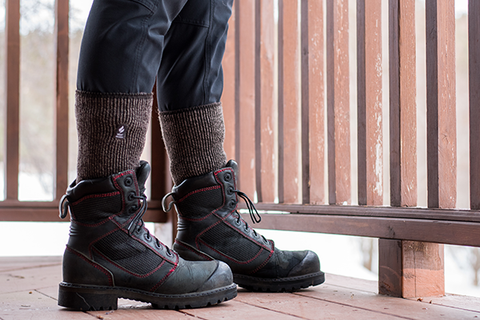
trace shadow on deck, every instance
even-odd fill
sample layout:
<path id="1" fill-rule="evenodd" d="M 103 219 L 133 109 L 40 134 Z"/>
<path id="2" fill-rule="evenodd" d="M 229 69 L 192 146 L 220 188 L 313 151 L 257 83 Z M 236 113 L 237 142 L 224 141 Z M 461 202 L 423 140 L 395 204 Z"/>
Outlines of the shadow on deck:
<path id="1" fill-rule="evenodd" d="M 82 312 L 73 312 L 57 307 L 57 292 L 58 284 L 61 280 L 61 257 L 8 257 L 0 259 L 0 319 L 173 319 L 247 319 L 251 318 L 262 319 L 377 319 L 480 319 L 480 299 L 463 296 L 449 295 L 439 298 L 427 298 L 412 300 L 382 296 L 377 294 L 377 282 L 369 281 L 328 274 L 324 285 L 294 293 L 252 293 L 240 289 L 237 298 L 213 307 L 197 309 L 176 310 L 154 310 L 148 304 L 123 299 L 119 301 L 119 309 L 114 311 Z"/>

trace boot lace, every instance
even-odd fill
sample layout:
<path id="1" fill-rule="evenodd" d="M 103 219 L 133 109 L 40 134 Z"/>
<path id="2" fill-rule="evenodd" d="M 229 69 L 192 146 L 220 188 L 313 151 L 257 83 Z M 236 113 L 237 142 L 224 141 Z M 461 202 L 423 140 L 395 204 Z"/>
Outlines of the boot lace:
<path id="1" fill-rule="evenodd" d="M 240 197 L 244 200 L 248 210 L 251 219 L 254 224 L 257 223 L 261 222 L 261 216 L 256 209 L 254 204 L 248 197 L 244 192 L 237 190 L 233 189 L 235 190 L 231 190 L 234 192 Z M 235 212 L 236 216 L 236 223 L 239 224 L 243 222 L 245 226 L 243 229 L 248 230 L 249 227 L 247 222 L 241 217 L 240 213 L 236 210 Z M 258 236 L 257 232 L 253 229 L 252 229 L 255 236 Z M 266 238 L 262 235 L 263 241 L 267 242 Z"/>
<path id="2" fill-rule="evenodd" d="M 136 213 L 134 217 L 127 228 L 129 235 L 132 235 L 133 231 L 138 231 L 143 229 L 145 223 L 142 219 L 147 210 L 147 198 L 145 194 L 140 195 L 142 196 L 137 196 L 135 195 L 131 198 L 140 199 L 141 201 L 141 207 Z M 154 236 L 153 236 L 156 246 L 160 248 L 162 245 L 160 241 Z M 152 237 L 152 236 L 147 228 L 145 228 L 146 233 L 146 237 L 149 241 Z M 168 256 L 173 255 L 168 247 L 169 246 L 162 246 L 166 249 Z"/>

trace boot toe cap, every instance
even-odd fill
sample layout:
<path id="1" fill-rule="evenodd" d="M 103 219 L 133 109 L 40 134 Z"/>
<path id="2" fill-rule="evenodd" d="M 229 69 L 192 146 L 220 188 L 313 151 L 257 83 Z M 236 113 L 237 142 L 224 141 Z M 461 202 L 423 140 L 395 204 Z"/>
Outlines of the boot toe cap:
<path id="1" fill-rule="evenodd" d="M 288 275 L 289 277 L 298 276 L 315 273 L 320 271 L 320 262 L 318 257 L 316 253 L 312 251 L 308 250 L 304 258 L 290 271 Z"/>
<path id="2" fill-rule="evenodd" d="M 206 291 L 224 287 L 229 286 L 233 284 L 233 275 L 231 270 L 229 266 L 225 263 L 221 261 L 215 261 L 218 265 L 216 269 L 205 283 L 200 287 L 199 291 Z"/>

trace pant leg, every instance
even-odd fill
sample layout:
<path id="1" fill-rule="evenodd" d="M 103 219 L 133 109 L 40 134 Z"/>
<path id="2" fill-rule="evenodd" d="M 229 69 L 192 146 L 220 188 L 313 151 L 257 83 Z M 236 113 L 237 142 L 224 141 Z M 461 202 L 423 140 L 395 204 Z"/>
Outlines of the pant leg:
<path id="1" fill-rule="evenodd" d="M 165 45 L 157 79 L 157 94 L 159 109 L 163 111 L 170 111 L 219 102 L 223 91 L 223 80 L 222 61 L 225 48 L 228 26 L 228 21 L 232 12 L 233 0 L 189 0 L 173 22 L 165 37 Z"/>
<path id="2" fill-rule="evenodd" d="M 95 0 L 92 6 L 86 26 L 80 52 L 77 81 L 77 88 L 82 91 L 109 93 L 128 93 L 151 92 L 160 63 L 164 46 L 165 36 L 173 21 L 188 0 Z"/>

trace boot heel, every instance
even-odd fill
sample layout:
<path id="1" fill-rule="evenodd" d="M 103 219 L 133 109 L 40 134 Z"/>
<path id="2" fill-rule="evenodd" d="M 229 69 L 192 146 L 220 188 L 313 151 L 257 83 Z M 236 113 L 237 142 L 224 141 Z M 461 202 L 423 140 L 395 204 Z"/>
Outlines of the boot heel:
<path id="1" fill-rule="evenodd" d="M 62 282 L 59 286 L 58 305 L 76 310 L 87 311 L 110 310 L 116 310 L 118 297 L 116 294 L 112 294 L 105 291 L 91 288 L 76 287 Z"/>

